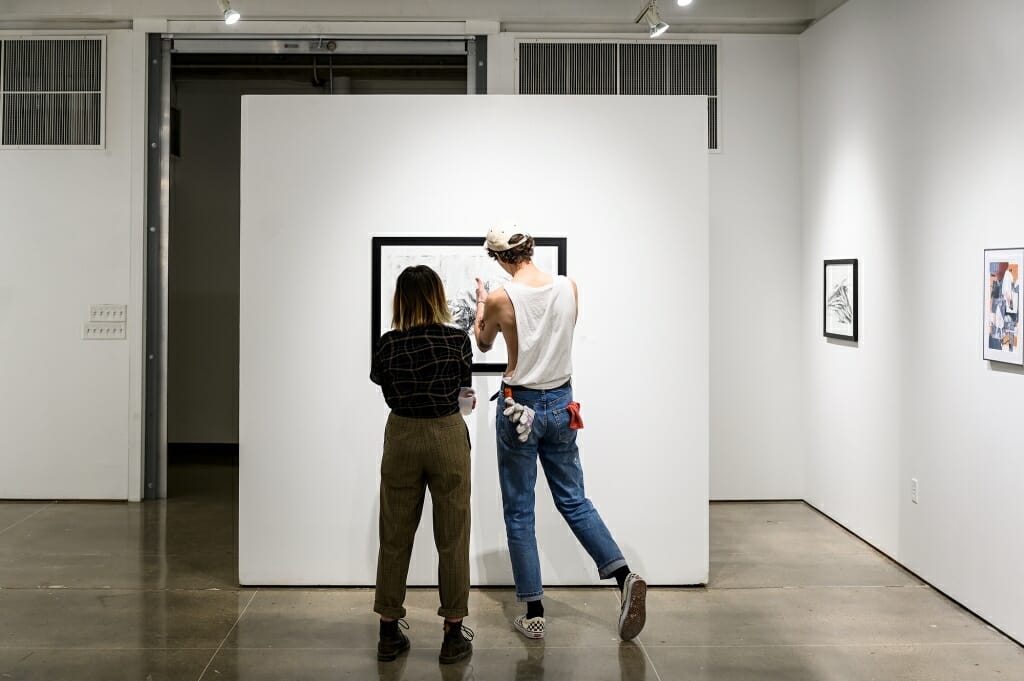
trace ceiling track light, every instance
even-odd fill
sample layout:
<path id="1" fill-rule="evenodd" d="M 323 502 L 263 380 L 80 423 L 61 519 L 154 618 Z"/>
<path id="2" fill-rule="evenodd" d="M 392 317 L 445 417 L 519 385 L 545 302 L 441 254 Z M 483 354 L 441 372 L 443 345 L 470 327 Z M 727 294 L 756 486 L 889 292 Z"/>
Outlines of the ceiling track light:
<path id="1" fill-rule="evenodd" d="M 661 20 L 657 6 L 657 0 L 651 0 L 636 18 L 634 23 L 638 24 L 645 21 L 648 25 L 649 29 L 649 37 L 653 39 L 659 37 L 668 30 L 669 25 Z"/>
<path id="2" fill-rule="evenodd" d="M 225 24 L 230 25 L 237 23 L 241 17 L 240 13 L 236 10 L 232 9 L 230 4 L 230 0 L 218 0 L 218 5 L 222 12 Z"/>

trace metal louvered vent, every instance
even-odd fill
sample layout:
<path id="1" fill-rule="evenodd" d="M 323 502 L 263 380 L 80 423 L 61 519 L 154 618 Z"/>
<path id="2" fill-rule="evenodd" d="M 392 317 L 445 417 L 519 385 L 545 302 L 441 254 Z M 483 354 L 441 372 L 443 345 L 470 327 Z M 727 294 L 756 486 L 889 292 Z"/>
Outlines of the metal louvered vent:
<path id="1" fill-rule="evenodd" d="M 0 129 L 0 147 L 32 148 L 49 147 L 75 147 L 98 148 L 103 147 L 103 102 L 105 37 L 33 38 L 0 40 L 0 108 L 3 114 Z"/>
<path id="2" fill-rule="evenodd" d="M 668 42 L 598 42 L 520 41 L 518 56 L 518 94 L 553 94 L 568 95 L 591 94 L 647 95 L 695 95 L 708 97 L 708 147 L 712 150 L 719 150 L 717 67 L 717 43 Z"/>

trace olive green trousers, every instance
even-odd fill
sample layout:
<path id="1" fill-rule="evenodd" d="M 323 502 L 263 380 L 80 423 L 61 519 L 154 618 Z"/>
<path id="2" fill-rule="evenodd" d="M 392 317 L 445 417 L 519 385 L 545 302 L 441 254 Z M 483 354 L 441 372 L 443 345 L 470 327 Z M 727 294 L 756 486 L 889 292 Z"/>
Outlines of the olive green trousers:
<path id="1" fill-rule="evenodd" d="M 471 482 L 469 434 L 461 414 L 437 418 L 420 419 L 398 416 L 392 413 L 387 420 L 381 467 L 379 532 L 379 546 L 374 611 L 384 617 L 397 619 L 406 616 L 404 604 L 407 580 L 414 538 L 422 514 L 425 492 L 429 489 L 432 503 L 434 537 L 438 555 L 439 615 L 453 620 L 468 615 L 469 575 L 470 495 Z"/>

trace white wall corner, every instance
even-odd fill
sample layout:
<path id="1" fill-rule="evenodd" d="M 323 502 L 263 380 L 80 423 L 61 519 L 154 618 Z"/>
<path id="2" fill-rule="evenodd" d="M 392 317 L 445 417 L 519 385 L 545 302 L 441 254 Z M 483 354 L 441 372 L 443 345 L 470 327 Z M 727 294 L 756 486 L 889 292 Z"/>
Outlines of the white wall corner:
<path id="1" fill-rule="evenodd" d="M 128 440 L 127 445 L 128 468 L 127 499 L 133 502 L 141 501 L 144 496 L 145 376 L 145 334 L 146 216 L 148 80 L 148 39 L 150 33 L 162 33 L 166 28 L 166 21 L 159 19 L 136 19 L 133 24 L 133 33 L 131 41 L 132 83 L 130 151 L 131 165 L 129 255 L 129 302 L 128 306 L 129 378 Z"/>
<path id="2" fill-rule="evenodd" d="M 133 19 L 132 27 L 134 32 L 143 34 L 154 33 L 163 33 L 167 32 L 168 22 L 166 18 L 146 17 L 138 17 Z"/>
<path id="3" fill-rule="evenodd" d="M 515 89 L 516 57 L 515 53 L 516 39 L 515 34 L 507 33 L 500 33 L 489 38 L 488 43 L 488 94 L 516 94 Z"/>
<path id="4" fill-rule="evenodd" d="M 480 35 L 495 36 L 499 34 L 501 30 L 501 25 L 499 20 L 467 20 L 465 23 L 465 31 L 467 35 Z"/>

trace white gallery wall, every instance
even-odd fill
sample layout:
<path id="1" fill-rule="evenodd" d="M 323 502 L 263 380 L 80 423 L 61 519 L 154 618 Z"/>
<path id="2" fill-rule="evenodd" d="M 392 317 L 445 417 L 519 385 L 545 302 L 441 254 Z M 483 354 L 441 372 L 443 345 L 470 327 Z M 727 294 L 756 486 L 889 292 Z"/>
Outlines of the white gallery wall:
<path id="1" fill-rule="evenodd" d="M 632 566 L 655 583 L 706 583 L 708 571 L 708 196 L 705 101 L 699 98 L 463 97 L 246 97 L 243 101 L 241 249 L 240 480 L 240 580 L 246 584 L 373 584 L 375 574 L 379 465 L 387 406 L 367 375 L 370 350 L 370 240 L 372 235 L 484 235 L 488 220 L 512 215 L 535 234 L 567 236 L 569 273 L 581 283 L 581 310 L 575 354 L 575 387 L 587 424 L 580 441 L 589 491 Z M 472 580 L 478 584 L 511 584 L 495 465 L 494 404 L 487 402 L 469 420 L 473 449 Z M 545 581 L 550 584 L 595 583 L 596 571 L 542 491 L 538 496 L 538 530 Z M 412 583 L 434 584 L 436 565 L 426 511 L 409 576 Z M 657 129 L 666 147 L 657 157 L 647 153 L 645 128 Z M 478 393 L 488 395 L 498 387 L 494 376 L 476 378 Z"/>
<path id="2" fill-rule="evenodd" d="M 700 35 L 719 44 L 719 152 L 709 153 L 710 193 L 710 495 L 713 500 L 758 499 L 801 499 L 804 495 L 805 460 L 801 387 L 795 378 L 801 374 L 802 238 L 801 228 L 799 54 L 797 35 Z M 497 94 L 514 94 L 518 40 L 541 40 L 545 35 L 503 33 L 488 40 L 488 91 Z"/>
<path id="3" fill-rule="evenodd" d="M 995 403 L 1012 416 L 1020 411 L 1019 373 L 980 361 L 980 262 L 983 247 L 1023 245 L 1016 188 L 1021 186 L 1021 4 L 1008 0 L 955 3 L 950 0 L 852 0 L 802 36 L 720 36 L 722 153 L 710 157 L 709 311 L 711 491 L 712 498 L 806 498 L 1020 639 L 1022 589 L 1013 579 L 1021 562 L 1021 460 L 991 414 Z M 129 215 L 141 215 L 145 144 L 144 31 L 164 32 L 166 21 L 135 19 L 135 31 L 108 31 L 106 151 L 0 151 L 4 207 L 0 221 L 0 498 L 129 498 L 138 494 L 140 415 L 134 393 L 141 393 L 141 341 L 86 343 L 78 339 L 88 303 L 141 301 L 142 279 L 132 260 L 142 252 Z M 824 341 L 819 332 L 821 260 L 847 256 L 861 259 L 861 341 L 856 347 Z M 5 6 L 5 18 L 125 18 L 143 14 L 212 19 L 215 11 L 206 0 L 142 6 L 134 0 L 41 3 L 18 0 Z M 490 92 L 512 92 L 515 36 L 502 33 L 489 39 Z M 423 18 L 494 15 L 499 5 L 444 2 L 422 7 Z M 559 3 L 560 16 L 619 14 L 620 6 Z M 361 1 L 346 12 L 378 18 L 399 7 Z M 735 261 L 754 271 L 755 285 L 719 273 Z M 301 10 L 323 18 L 338 10 L 322 0 Z M 920 504 L 908 502 L 910 477 L 920 481 Z M 138 332 L 139 309 L 129 307 L 129 334 Z M 521 22 L 533 11 L 524 5 L 511 10 Z M 270 2 L 259 1 L 257 9 L 276 17 Z M 792 176 L 802 168 L 803 185 L 794 189 Z M 798 317 L 799 340 L 789 332 Z M 794 405 L 794 389 L 807 395 Z"/>
<path id="4" fill-rule="evenodd" d="M 712 278 L 710 289 L 712 319 L 720 320 L 711 325 L 711 481 L 713 498 L 801 498 L 802 454 L 793 436 L 801 415 L 792 401 L 790 376 L 801 364 L 792 321 L 798 314 L 794 259 L 799 252 L 798 187 L 794 187 L 798 169 L 795 131 L 797 124 L 795 36 L 713 36 L 721 43 L 720 66 L 722 152 L 710 156 Z M 130 49 L 127 40 L 138 40 L 139 31 L 108 31 L 108 152 L 2 152 L 0 165 L 8 175 L 5 190 L 25 207 L 46 205 L 48 211 L 69 211 L 82 234 L 106 233 L 113 225 L 104 211 L 80 211 L 68 204 L 51 204 L 55 186 L 74 185 L 92 197 L 91 183 L 102 183 L 115 202 L 142 201 L 143 166 L 121 175 L 114 186 L 108 170 L 113 152 L 126 163 L 129 150 L 116 146 L 128 139 L 129 128 L 145 130 L 144 87 L 144 51 Z M 121 440 L 106 436 L 76 446 L 75 454 L 60 454 L 76 462 L 63 473 L 24 479 L 12 474 L 41 464 L 23 459 L 33 456 L 5 446 L 0 455 L 11 475 L 3 475 L 8 497 L 91 498 L 99 494 L 92 483 L 110 458 L 139 459 L 136 435 Z M 169 426 L 172 441 L 227 441 L 233 433 L 233 406 L 226 403 L 195 410 L 171 410 Z M 82 379 L 63 384 L 82 368 L 56 379 L 64 390 L 53 400 L 85 405 L 112 422 L 123 418 L 134 429 L 141 429 L 137 409 L 125 401 L 88 399 L 93 383 Z M 105 281 L 112 270 L 129 268 L 134 248 L 127 233 L 80 277 L 68 296 L 76 297 Z M 514 91 L 514 37 L 503 34 L 489 40 L 489 91 L 506 93 Z M 41 252 L 50 247 L 50 234 L 38 227 L 49 219 L 44 211 L 24 214 L 21 223 L 3 220 L 3 238 L 10 239 L 17 228 L 19 243 Z M 4 270 L 9 289 L 28 289 L 32 280 L 60 281 L 66 272 L 56 261 L 39 261 L 31 270 L 17 257 L 19 268 Z M 5 415 L 15 427 L 4 432 L 11 438 L 41 422 L 46 403 L 11 397 Z M 36 367 L 50 362 L 49 342 L 19 341 L 11 330 L 3 342 L 16 343 Z M 744 306 L 752 287 L 743 277 L 717 275 L 737 260 L 756 269 L 758 303 Z M 75 434 L 48 430 L 34 435 L 34 448 L 63 452 Z M 82 167 L 81 172 L 22 172 L 45 158 L 47 163 L 66 156 Z M 184 306 L 178 312 L 219 329 L 225 318 L 215 310 Z M 201 333 L 189 351 L 193 358 L 218 356 L 218 343 L 203 347 Z M 182 377 L 192 399 L 220 391 L 193 389 L 202 379 L 187 371 Z M 129 144 L 135 159 L 145 154 L 145 136 L 135 135 Z M 132 361 L 141 362 L 141 349 L 136 357 L 121 356 L 117 371 L 128 372 Z M 748 333 L 735 333 L 738 322 L 759 336 L 757 343 L 744 343 Z M 133 273 L 132 297 L 141 301 L 141 273 Z M 203 215 L 197 207 L 177 205 L 175 209 Z M 223 207 L 216 203 L 205 215 L 221 215 Z M 741 322 L 730 318 L 738 307 L 744 309 Z M 9 382 L 6 395 L 16 395 L 20 388 Z M 86 476 L 74 474 L 78 464 L 89 468 Z M 136 495 L 141 492 L 136 476 L 129 475 Z M 131 379 L 133 389 L 141 391 L 141 377 Z M 19 318 L 8 316 L 5 323 L 12 329 Z M 758 379 L 742 384 L 746 371 Z M 196 122 L 187 112 L 186 128 Z M 204 240 L 201 224 L 194 238 Z M 75 324 L 82 313 L 75 307 Z"/>
<path id="5" fill-rule="evenodd" d="M 724 36 L 720 38 L 719 106 L 721 151 L 710 155 L 710 387 L 711 499 L 803 499 L 805 465 L 802 432 L 801 392 L 798 380 L 802 359 L 800 348 L 801 257 L 798 45 L 796 36 Z"/>
<path id="6" fill-rule="evenodd" d="M 802 122 L 804 127 L 804 295 L 808 454 L 807 499 L 1018 640 L 1024 638 L 1024 586 L 1019 579 L 1024 557 L 1023 451 L 1017 434 L 1024 409 L 1024 373 L 1018 368 L 982 361 L 983 249 L 1024 246 L 1020 187 L 1024 185 L 1024 139 L 1020 124 L 1024 111 L 1024 5 L 1013 0 L 964 3 L 953 0 L 852 0 L 801 37 Z M 821 335 L 821 274 L 823 258 L 860 258 L 860 342 L 856 345 L 828 342 Z M 919 504 L 910 500 L 911 478 L 919 480 Z"/>
<path id="7" fill-rule="evenodd" d="M 141 312 L 130 285 L 133 173 L 142 177 L 145 170 L 133 165 L 133 97 L 143 95 L 133 91 L 133 44 L 131 31 L 112 31 L 107 36 L 106 148 L 101 150 L 70 149 L 2 150 L 0 154 L 0 429 L 0 498 L 125 499 L 139 492 L 138 476 L 129 482 L 130 468 L 138 473 L 141 441 L 140 414 L 132 411 L 131 393 L 141 394 L 141 375 L 132 369 L 131 347 L 140 347 Z M 89 318 L 89 305 L 99 303 L 129 304 L 129 340 L 83 341 L 82 326 Z"/>

